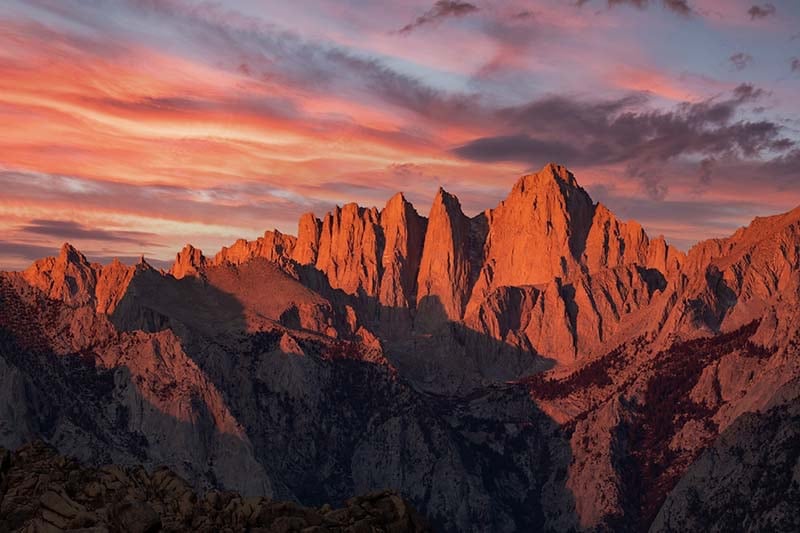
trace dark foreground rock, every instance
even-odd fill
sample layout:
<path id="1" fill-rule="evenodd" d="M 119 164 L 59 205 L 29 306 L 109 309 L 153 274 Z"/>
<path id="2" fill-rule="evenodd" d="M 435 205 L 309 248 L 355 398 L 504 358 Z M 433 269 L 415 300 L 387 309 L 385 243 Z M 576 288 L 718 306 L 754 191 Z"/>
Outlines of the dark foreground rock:
<path id="1" fill-rule="evenodd" d="M 46 444 L 35 442 L 12 452 L 0 449 L 0 531 L 42 532 L 79 531 L 87 533 L 117 532 L 150 533 L 165 531 L 226 532 L 242 531 L 259 532 L 427 532 L 431 529 L 409 504 L 395 493 L 387 491 L 348 499 L 343 508 L 334 509 L 327 505 L 315 509 L 288 502 L 278 502 L 263 498 L 243 498 L 233 492 L 209 491 L 201 497 L 196 494 L 187 482 L 165 467 L 149 472 L 141 467 L 106 466 L 99 468 L 89 468 L 59 454 Z"/>

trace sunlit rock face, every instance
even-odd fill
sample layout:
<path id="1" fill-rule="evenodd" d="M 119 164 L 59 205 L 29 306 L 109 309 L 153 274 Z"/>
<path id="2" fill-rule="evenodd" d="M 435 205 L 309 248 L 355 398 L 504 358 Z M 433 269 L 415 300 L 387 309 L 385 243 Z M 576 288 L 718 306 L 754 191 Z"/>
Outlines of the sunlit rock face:
<path id="1" fill-rule="evenodd" d="M 253 241 L 240 240 L 211 256 L 187 244 L 168 271 L 155 270 L 144 259 L 136 265 L 91 263 L 70 244 L 20 273 L 0 273 L 0 445 L 11 449 L 38 438 L 86 462 L 169 466 L 198 489 L 220 488 L 318 506 L 376 490 L 395 489 L 442 531 L 681 530 L 725 529 L 731 522 L 730 506 L 760 528 L 792 532 L 792 483 L 762 485 L 760 470 L 792 472 L 791 431 L 798 400 L 800 308 L 800 210 L 757 220 L 728 238 L 701 242 L 685 254 L 593 201 L 568 169 L 552 164 L 519 179 L 504 202 L 469 218 L 454 195 L 440 189 L 424 217 L 399 193 L 380 208 L 348 204 L 321 215 L 302 215 L 296 238 L 273 230 Z M 722 487 L 720 477 L 738 480 Z"/>

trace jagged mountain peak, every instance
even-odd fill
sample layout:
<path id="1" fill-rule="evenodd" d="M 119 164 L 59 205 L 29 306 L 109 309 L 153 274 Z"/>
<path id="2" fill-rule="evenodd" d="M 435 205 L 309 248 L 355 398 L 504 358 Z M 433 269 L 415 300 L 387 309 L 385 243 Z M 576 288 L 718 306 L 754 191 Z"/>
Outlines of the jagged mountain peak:
<path id="1" fill-rule="evenodd" d="M 434 198 L 431 210 L 431 218 L 436 210 L 441 210 L 449 216 L 454 216 L 463 215 L 463 213 L 460 201 L 457 196 L 447 191 L 440 186 Z"/>
<path id="2" fill-rule="evenodd" d="M 59 254 L 57 258 L 57 263 L 64 264 L 68 263 L 72 264 L 89 265 L 90 263 L 83 253 L 82 253 L 68 242 L 64 242 L 60 248 Z"/>
<path id="3" fill-rule="evenodd" d="M 180 279 L 188 275 L 196 275 L 206 266 L 206 259 L 201 250 L 196 248 L 190 244 L 186 244 L 182 250 L 176 255 L 176 259 L 169 271 L 176 279 Z"/>
<path id="4" fill-rule="evenodd" d="M 403 192 L 396 192 L 386 203 L 385 209 L 391 206 L 402 205 L 412 205 L 406 198 Z"/>
<path id="5" fill-rule="evenodd" d="M 554 163 L 547 163 L 540 171 L 524 175 L 517 181 L 513 189 L 514 191 L 523 192 L 527 192 L 539 190 L 544 187 L 556 185 L 565 190 L 574 189 L 581 189 L 582 190 L 575 177 L 565 166 Z"/>
<path id="6" fill-rule="evenodd" d="M 461 210 L 461 203 L 456 195 L 448 192 L 443 187 L 439 187 L 433 199 L 433 205 L 431 208 L 431 213 L 440 206 L 443 207 L 448 214 L 464 214 Z"/>
<path id="7" fill-rule="evenodd" d="M 398 192 L 387 201 L 384 207 L 380 212 L 380 219 L 385 227 L 386 222 L 399 218 L 407 217 L 412 214 L 418 217 L 419 215 L 414 205 L 409 201 L 408 201 L 403 192 Z"/>

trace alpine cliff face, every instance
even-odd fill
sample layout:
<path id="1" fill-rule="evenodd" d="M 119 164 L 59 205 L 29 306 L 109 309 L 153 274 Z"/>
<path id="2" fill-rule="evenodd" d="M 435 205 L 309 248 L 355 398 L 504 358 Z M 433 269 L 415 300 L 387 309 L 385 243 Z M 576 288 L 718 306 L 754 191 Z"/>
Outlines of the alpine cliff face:
<path id="1" fill-rule="evenodd" d="M 254 241 L 241 240 L 211 256 L 187 244 L 167 273 L 147 265 L 94 264 L 67 243 L 56 256 L 39 260 L 22 273 L 0 273 L 0 446 L 14 448 L 40 438 L 84 462 L 170 467 L 198 490 L 227 489 L 315 506 L 381 490 L 396 490 L 442 531 L 700 531 L 726 527 L 743 517 L 760 530 L 793 531 L 799 453 L 790 433 L 800 393 L 800 211 L 759 219 L 728 238 L 701 242 L 685 254 L 593 201 L 567 169 L 553 164 L 519 179 L 503 203 L 469 218 L 454 195 L 439 189 L 426 219 L 399 193 L 381 209 L 348 204 L 321 216 L 302 215 L 296 237 L 270 230 Z M 782 476 L 775 486 L 758 480 L 761 467 Z M 770 446 L 757 444 L 774 433 Z"/>

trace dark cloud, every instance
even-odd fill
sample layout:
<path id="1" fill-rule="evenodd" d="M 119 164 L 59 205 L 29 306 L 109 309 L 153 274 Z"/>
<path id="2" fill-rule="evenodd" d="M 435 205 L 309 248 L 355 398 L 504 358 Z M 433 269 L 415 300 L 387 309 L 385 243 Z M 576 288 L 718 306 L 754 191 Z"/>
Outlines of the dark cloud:
<path id="1" fill-rule="evenodd" d="M 794 57 L 796 58 L 792 58 L 791 63 L 791 71 L 794 72 L 800 72 L 800 58 Z"/>
<path id="2" fill-rule="evenodd" d="M 457 0 L 438 0 L 431 8 L 422 15 L 416 18 L 414 22 L 407 24 L 397 32 L 403 34 L 409 33 L 424 25 L 435 24 L 448 17 L 461 17 L 480 10 L 474 4 Z"/>
<path id="3" fill-rule="evenodd" d="M 58 250 L 52 247 L 22 242 L 4 241 L 0 241 L 0 258 L 10 258 L 21 259 L 28 262 L 32 262 L 37 259 L 59 253 Z M 0 268 L 3 268 L 1 264 Z"/>
<path id="4" fill-rule="evenodd" d="M 715 98 L 697 103 L 682 103 L 671 111 L 651 110 L 642 107 L 646 100 L 640 95 L 610 101 L 586 102 L 562 96 L 551 96 L 520 107 L 506 108 L 497 114 L 498 123 L 505 126 L 509 133 L 475 139 L 452 150 L 459 157 L 483 162 L 515 161 L 537 166 L 553 159 L 574 166 L 590 166 L 608 164 L 624 164 L 630 176 L 639 178 L 652 197 L 663 196 L 666 192 L 661 183 L 661 172 L 665 163 L 690 158 L 716 158 L 730 155 L 745 158 L 756 158 L 776 152 L 784 152 L 794 147 L 794 142 L 782 136 L 782 126 L 770 121 L 750 121 L 737 119 L 737 112 L 763 96 L 763 91 L 750 85 L 742 84 L 727 98 Z M 710 177 L 710 168 L 700 169 Z"/>
<path id="5" fill-rule="evenodd" d="M 450 93 L 433 88 L 412 77 L 401 74 L 375 60 L 358 58 L 340 50 L 332 50 L 327 55 L 333 65 L 343 66 L 360 80 L 361 86 L 388 103 L 410 110 L 429 118 L 438 118 L 456 122 L 478 108 L 478 96 L 472 95 Z"/>
<path id="6" fill-rule="evenodd" d="M 739 71 L 744 69 L 754 61 L 752 56 L 748 54 L 743 52 L 739 52 L 730 56 L 729 60 L 732 64 L 735 69 Z"/>
<path id="7" fill-rule="evenodd" d="M 753 5 L 747 12 L 750 16 L 751 20 L 759 19 L 767 17 L 775 14 L 776 10 L 775 6 L 770 3 L 766 3 L 762 5 Z"/>
<path id="8" fill-rule="evenodd" d="M 0 261 L 6 262 L 5 266 L 0 263 L 0 270 L 7 269 L 10 264 L 19 265 L 12 268 L 24 269 L 30 264 L 39 259 L 59 255 L 59 244 L 51 246 L 20 241 L 0 241 Z M 110 253 L 106 250 L 80 249 L 89 261 L 107 265 L 116 259 L 127 265 L 132 265 L 140 262 L 141 256 L 136 256 Z M 146 257 L 146 261 L 152 266 L 165 269 L 171 267 L 172 261 L 168 260 L 151 259 Z"/>
<path id="9" fill-rule="evenodd" d="M 461 157 L 468 159 L 487 162 L 498 161 L 523 161 L 528 162 L 536 160 L 572 161 L 583 156 L 578 149 L 565 142 L 541 140 L 524 133 L 512 135 L 487 137 L 477 139 L 455 149 L 454 152 Z"/>
<path id="10" fill-rule="evenodd" d="M 687 0 L 663 0 L 663 4 L 668 8 L 673 11 L 681 15 L 688 16 L 692 11 L 689 5 Z"/>
<path id="11" fill-rule="evenodd" d="M 716 163 L 716 159 L 712 157 L 705 157 L 700 163 L 700 173 L 699 180 L 701 185 L 708 185 L 711 183 L 713 171 Z"/>
<path id="12" fill-rule="evenodd" d="M 131 231 L 113 231 L 91 228 L 72 221 L 39 219 L 35 219 L 17 229 L 21 232 L 52 237 L 65 240 L 79 240 L 77 239 L 127 243 L 143 246 L 153 246 L 154 244 L 148 240 L 158 237 L 151 233 Z"/>
<path id="13" fill-rule="evenodd" d="M 661 5 L 675 13 L 684 16 L 689 16 L 693 12 L 687 0 L 661 0 Z M 606 0 L 608 7 L 611 8 L 620 5 L 629 5 L 641 9 L 647 8 L 651 4 L 650 0 Z M 592 0 L 579 0 L 575 3 L 579 6 L 583 6 Z"/>

